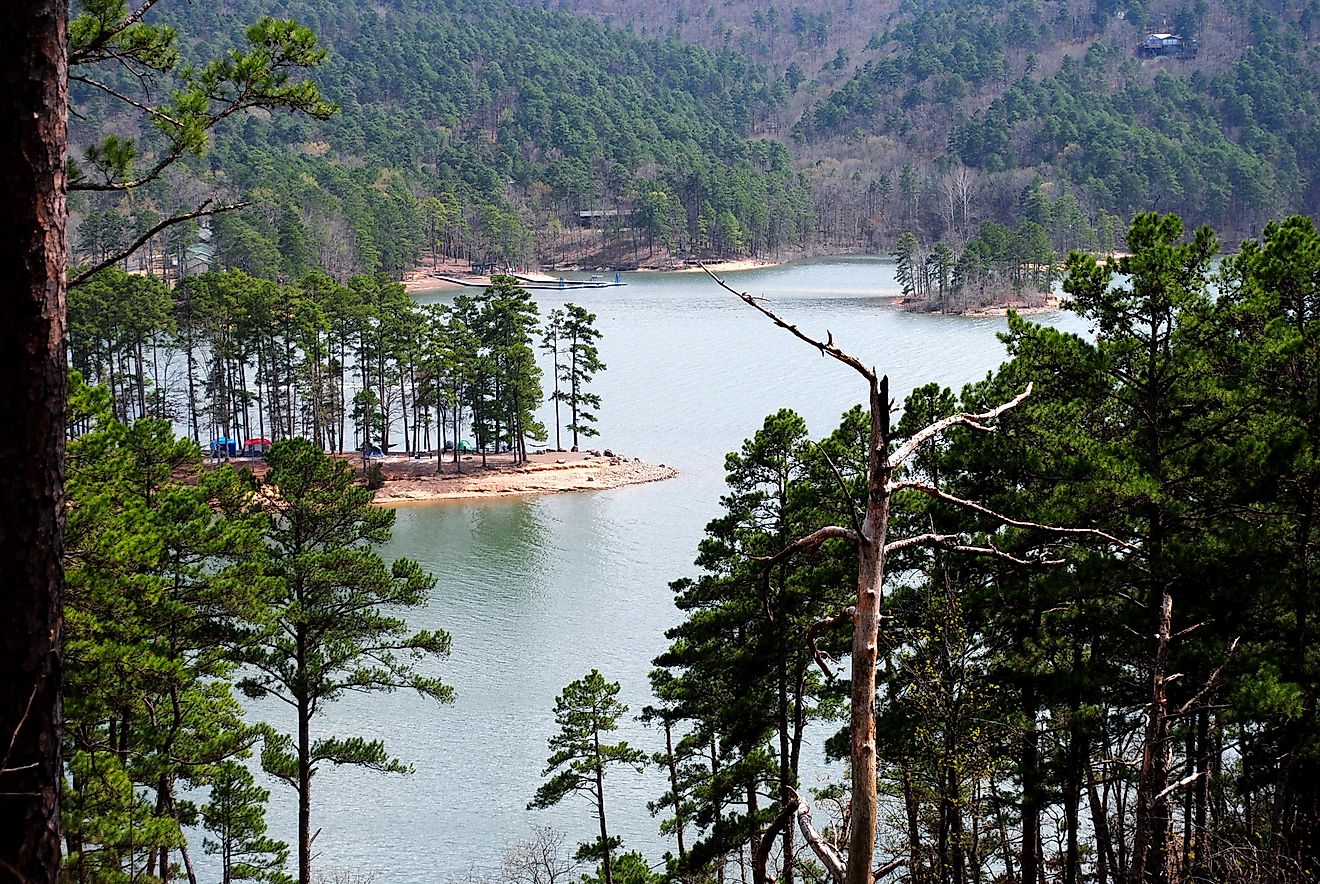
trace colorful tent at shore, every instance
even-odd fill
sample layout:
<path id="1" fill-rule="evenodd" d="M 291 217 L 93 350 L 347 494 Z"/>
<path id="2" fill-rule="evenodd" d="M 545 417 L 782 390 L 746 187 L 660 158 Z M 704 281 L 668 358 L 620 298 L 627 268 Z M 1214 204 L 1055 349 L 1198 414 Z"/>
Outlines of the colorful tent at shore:
<path id="1" fill-rule="evenodd" d="M 239 441 L 236 439 L 232 439 L 224 437 L 218 437 L 210 441 L 209 446 L 212 457 L 227 457 L 237 456 L 239 448 Z"/>

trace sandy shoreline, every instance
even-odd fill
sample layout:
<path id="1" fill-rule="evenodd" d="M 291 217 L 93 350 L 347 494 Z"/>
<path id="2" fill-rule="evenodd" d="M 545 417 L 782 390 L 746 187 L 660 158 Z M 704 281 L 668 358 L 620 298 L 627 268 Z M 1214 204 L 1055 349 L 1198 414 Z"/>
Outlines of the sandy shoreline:
<path id="1" fill-rule="evenodd" d="M 411 293 L 464 288 L 453 279 L 477 280 L 467 262 L 446 262 L 433 267 L 419 267 L 405 273 L 401 281 L 407 291 Z M 714 263 L 706 265 L 712 272 L 721 273 L 735 272 L 777 266 L 774 262 L 750 259 Z M 700 267 L 694 265 L 674 267 L 643 267 L 619 272 L 634 273 L 672 272 L 689 273 L 702 273 Z M 519 276 L 538 282 L 555 283 L 561 278 L 541 271 L 517 271 Z"/>
<path id="2" fill-rule="evenodd" d="M 677 470 L 662 464 L 649 464 L 638 459 L 587 452 L 548 452 L 529 456 L 528 462 L 515 466 L 507 454 L 487 457 L 488 466 L 483 468 L 480 455 L 464 455 L 461 473 L 449 459 L 443 464 L 445 472 L 437 476 L 434 458 L 415 459 L 404 456 L 390 456 L 381 461 L 386 483 L 373 500 L 376 505 L 392 506 L 400 504 L 479 499 L 564 492 L 602 490 L 666 480 L 677 475 Z"/>
<path id="3" fill-rule="evenodd" d="M 967 318 L 981 318 L 1004 317 L 1011 311 L 1023 316 L 1038 315 L 1056 312 L 1062 309 L 1062 299 L 1056 295 L 1050 294 L 1045 296 L 1043 304 L 1028 306 L 1024 304 L 999 303 L 972 308 L 961 312 L 948 312 L 930 311 L 926 309 L 926 302 L 918 301 L 909 301 L 901 297 L 891 302 L 895 306 L 913 312 Z"/>
<path id="4" fill-rule="evenodd" d="M 448 262 L 433 268 L 417 268 L 404 275 L 403 284 L 408 292 L 422 292 L 463 288 L 452 279 L 474 279 L 466 262 Z M 1030 306 L 1019 303 L 1000 303 L 944 314 L 969 318 L 1004 317 L 1011 310 L 1025 316 L 1051 313 L 1061 309 L 1062 304 L 1059 295 L 1049 294 L 1044 296 L 1044 303 Z M 713 273 L 722 274 L 781 266 L 776 263 L 759 259 L 745 259 L 706 264 L 706 269 Z M 679 273 L 702 273 L 702 268 L 695 265 L 670 268 L 646 267 L 621 272 L 636 273 L 674 272 Z M 901 295 L 895 295 L 889 300 L 893 306 L 925 313 L 925 304 L 921 302 L 909 302 Z M 536 282 L 555 282 L 560 278 L 538 271 L 519 271 L 519 275 Z M 446 279 L 438 278 L 437 274 L 450 278 Z"/>
<path id="5" fill-rule="evenodd" d="M 708 263 L 704 267 L 711 272 L 718 273 L 735 272 L 780 266 L 774 262 L 755 259 L 739 260 Z M 700 266 L 684 266 L 672 272 L 689 273 L 699 273 L 704 272 Z"/>

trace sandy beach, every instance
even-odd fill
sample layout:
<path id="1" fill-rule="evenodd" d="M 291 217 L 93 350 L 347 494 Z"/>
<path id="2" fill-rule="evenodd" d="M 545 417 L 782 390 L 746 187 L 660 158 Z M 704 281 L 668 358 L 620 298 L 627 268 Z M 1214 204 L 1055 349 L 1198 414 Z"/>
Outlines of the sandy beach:
<path id="1" fill-rule="evenodd" d="M 434 267 L 424 266 L 416 268 L 404 274 L 402 281 L 407 291 L 416 292 L 463 288 L 454 278 L 480 282 L 482 278 L 473 276 L 470 266 L 466 261 L 441 263 Z M 709 270 L 716 273 L 735 272 L 776 266 L 773 262 L 749 259 L 719 262 L 706 265 Z M 559 280 L 559 276 L 539 271 L 517 271 L 519 276 L 535 282 L 553 283 Z M 622 272 L 655 272 L 665 270 L 684 273 L 701 273 L 701 268 L 695 265 L 668 268 L 658 267 L 643 267 Z"/>
<path id="2" fill-rule="evenodd" d="M 677 475 L 677 470 L 662 464 L 649 464 L 638 459 L 600 452 L 550 452 L 530 455 L 526 463 L 514 465 L 510 454 L 487 456 L 487 466 L 483 468 L 480 455 L 463 455 L 462 472 L 458 472 L 447 453 L 443 473 L 437 475 L 435 458 L 414 458 L 396 455 L 380 459 L 386 482 L 373 501 L 378 505 L 473 499 L 578 491 L 604 490 L 629 485 L 661 481 Z"/>
<path id="3" fill-rule="evenodd" d="M 971 309 L 960 315 L 972 318 L 995 317 L 1007 316 L 1010 310 L 1024 316 L 1051 313 L 1062 309 L 1062 302 L 1058 295 L 1050 294 L 1045 296 L 1045 304 L 1029 306 L 1018 304 L 1010 304 L 990 305 Z"/>
<path id="4" fill-rule="evenodd" d="M 438 263 L 435 267 L 427 266 L 415 268 L 405 273 L 402 282 L 408 292 L 428 291 L 451 288 L 462 288 L 462 286 L 441 277 L 466 277 L 471 275 L 470 264 L 466 261 L 447 261 Z"/>
<path id="5" fill-rule="evenodd" d="M 706 269 L 714 273 L 723 273 L 743 271 L 775 266 L 776 263 L 757 259 L 749 259 L 745 260 L 728 261 L 705 264 Z M 701 267 L 693 265 L 680 268 L 675 272 L 692 273 L 699 273 L 703 272 Z"/>

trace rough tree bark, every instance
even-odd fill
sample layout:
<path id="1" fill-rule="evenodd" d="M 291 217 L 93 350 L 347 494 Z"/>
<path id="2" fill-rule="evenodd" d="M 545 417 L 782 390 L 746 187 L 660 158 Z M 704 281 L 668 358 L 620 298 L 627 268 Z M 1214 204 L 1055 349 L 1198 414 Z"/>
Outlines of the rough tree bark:
<path id="1" fill-rule="evenodd" d="M 11 7 L 0 24 L 0 80 L 6 87 L 0 102 L 0 190 L 7 207 L 0 215 L 0 399 L 10 428 L 0 439 L 0 558 L 7 571 L 0 595 L 0 775 L 0 882 L 56 882 L 60 871 L 59 807 L 63 484 L 65 377 L 66 210 L 67 4 L 64 0 L 32 0 Z"/>

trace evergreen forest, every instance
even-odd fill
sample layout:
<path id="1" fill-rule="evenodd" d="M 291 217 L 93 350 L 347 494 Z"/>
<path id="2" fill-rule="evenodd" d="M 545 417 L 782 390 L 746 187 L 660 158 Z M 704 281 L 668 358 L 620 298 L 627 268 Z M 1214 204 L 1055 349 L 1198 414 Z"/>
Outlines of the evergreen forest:
<path id="1" fill-rule="evenodd" d="M 699 542 L 694 571 L 671 584 L 680 619 L 652 670 L 653 702 L 640 712 L 664 742 L 645 749 L 609 738 L 629 710 L 599 670 L 566 686 L 557 703 L 544 785 L 527 784 L 532 808 L 585 796 L 600 822 L 575 851 L 550 829 L 509 850 L 491 880 L 706 881 L 1309 881 L 1317 866 L 1314 579 L 1319 495 L 1320 233 L 1304 216 L 1273 223 L 1226 260 L 1210 228 L 1187 232 L 1178 216 L 1141 213 L 1127 230 L 1124 258 L 1069 257 L 1063 288 L 1094 333 L 1086 338 L 1010 317 L 1005 364 L 959 392 L 926 384 L 896 407 L 873 372 L 871 398 L 820 440 L 790 408 L 775 413 L 727 459 L 723 511 Z M 384 404 L 413 435 L 445 432 L 444 401 L 491 439 L 518 439 L 534 431 L 521 409 L 541 396 L 538 377 L 499 374 L 531 357 L 532 312 L 511 278 L 430 317 L 392 285 L 310 278 L 286 291 L 230 270 L 184 280 L 158 311 L 176 317 L 191 297 L 232 298 L 206 315 L 253 316 L 251 303 L 348 303 L 359 325 L 307 322 L 311 337 L 236 331 L 232 341 L 199 337 L 197 369 L 180 367 L 175 388 L 206 387 L 199 406 L 280 434 L 258 471 L 201 467 L 201 450 L 154 411 L 160 392 L 137 353 L 193 364 L 182 345 L 160 337 L 125 343 L 115 329 L 77 335 L 69 417 L 64 838 L 68 881 L 170 881 L 194 874 L 197 850 L 219 856 L 224 880 L 286 880 L 291 848 L 267 835 L 258 766 L 299 805 L 298 881 L 313 880 L 314 773 L 330 764 L 407 773 L 380 740 L 321 732 L 320 713 L 346 693 L 410 689 L 444 703 L 453 697 L 431 662 L 450 651 L 444 632 L 410 632 L 406 617 L 435 583 L 414 561 L 379 556 L 395 514 L 373 506 L 351 463 L 327 458 L 346 408 L 334 378 L 337 353 L 358 377 L 356 403 Z M 630 850 L 608 827 L 612 778 L 651 764 L 667 784 L 650 806 L 674 848 L 662 858 Z M 856 669 L 869 543 L 878 536 L 882 562 L 867 681 Z M 850 775 L 808 792 L 800 778 L 810 728 L 832 732 L 825 754 Z M 274 697 L 295 712 L 296 733 L 282 732 L 238 699 Z M 265 412 L 225 386 L 254 363 Z M 571 304 L 538 330 L 551 347 L 582 311 Z M 414 351 L 388 348 L 423 327 L 438 335 Z M 81 299 L 124 279 L 113 272 L 73 289 Z M 785 324 L 785 329 L 846 363 L 847 353 Z M 363 440 L 393 425 L 373 414 Z M 858 733 L 873 765 L 858 768 Z"/>
<path id="2" fill-rule="evenodd" d="M 986 266 L 976 244 L 987 222 L 1015 231 L 1014 259 L 1035 264 L 1045 243 L 1057 262 L 1072 248 L 1115 250 L 1132 213 L 1153 208 L 1214 226 L 1229 245 L 1260 234 L 1267 220 L 1314 209 L 1317 191 L 1315 10 L 1307 4 L 1195 2 L 1169 9 L 1110 1 L 911 4 L 885 2 L 709 7 L 623 3 L 605 13 L 587 0 L 540 4 L 444 2 L 359 4 L 296 0 L 278 11 L 310 29 L 322 54 L 313 73 L 327 106 L 311 116 L 255 113 L 219 125 L 204 156 L 183 156 L 175 171 L 132 195 L 109 185 L 81 195 L 74 203 L 74 258 L 87 264 L 117 253 L 160 219 L 209 196 L 247 209 L 211 218 L 198 256 L 196 231 L 162 232 L 137 249 L 136 266 L 180 275 L 199 265 L 288 281 L 320 268 L 341 282 L 357 274 L 401 274 L 437 262 L 544 268 L 667 266 L 690 259 L 763 258 L 855 251 L 891 254 L 907 232 L 927 257 L 940 247 Z M 170 152 L 167 139 L 124 96 L 169 94 L 171 77 L 146 65 L 73 81 L 73 157 L 102 169 L 126 141 L 149 157 Z M 225 56 L 246 26 L 271 10 L 249 0 L 221 4 L 161 4 L 148 18 L 178 34 L 177 59 L 186 66 Z M 1143 57 L 1136 50 L 1149 33 L 1166 30 L 1198 43 L 1195 57 Z M 1023 287 L 1021 273 L 984 271 L 998 289 Z"/>
<path id="3" fill-rule="evenodd" d="M 446 0 L 164 2 L 59 1 L 69 154 L 54 135 L 53 214 L 22 245 L 49 240 L 59 255 L 48 334 L 0 344 L 6 358 L 53 347 L 59 380 L 10 396 L 8 370 L 0 402 L 39 401 L 56 437 L 47 446 L 21 411 L 15 437 L 48 456 L 48 523 L 0 521 L 4 557 L 30 546 L 51 569 L 38 588 L 54 619 L 6 606 L 6 681 L 0 698 L 0 883 L 149 884 L 184 881 L 369 884 L 318 862 L 327 769 L 402 776 L 413 770 L 374 728 L 345 728 L 333 705 L 403 690 L 448 705 L 462 654 L 444 628 L 416 628 L 438 576 L 388 549 L 398 514 L 373 502 L 386 454 L 408 454 L 442 474 L 485 468 L 492 454 L 523 468 L 536 448 L 576 449 L 598 434 L 599 317 L 575 303 L 540 309 L 522 273 L 854 253 L 892 257 L 907 305 L 952 314 L 1014 294 L 1020 307 L 1055 297 L 1089 327 L 1075 335 L 1009 312 L 1002 366 L 958 391 L 929 383 L 894 401 L 887 376 L 748 293 L 739 309 L 857 373 L 859 402 L 822 435 L 789 406 L 774 410 L 726 459 L 720 509 L 669 586 L 676 615 L 650 670 L 649 703 L 630 709 L 595 660 L 556 697 L 542 780 L 524 784 L 528 810 L 577 802 L 592 814 L 582 831 L 538 829 L 464 884 L 1055 884 L 1304 884 L 1320 872 L 1320 308 L 1318 0 L 1191 0 L 1165 10 L 1141 0 L 850 0 L 846 3 Z M 664 784 L 643 801 L 666 847 L 662 855 L 623 841 L 618 777 L 646 770 Z M 443 267 L 481 273 L 482 284 L 435 305 L 417 302 L 403 278 Z M 296 819 L 296 839 L 274 837 L 266 813 L 277 804 Z M 633 745 L 615 733 L 634 719 L 650 725 L 653 745 Z M 1177 51 L 1142 49 L 1153 35 L 1178 36 Z M 825 786 L 803 776 L 812 764 L 829 768 Z"/>

